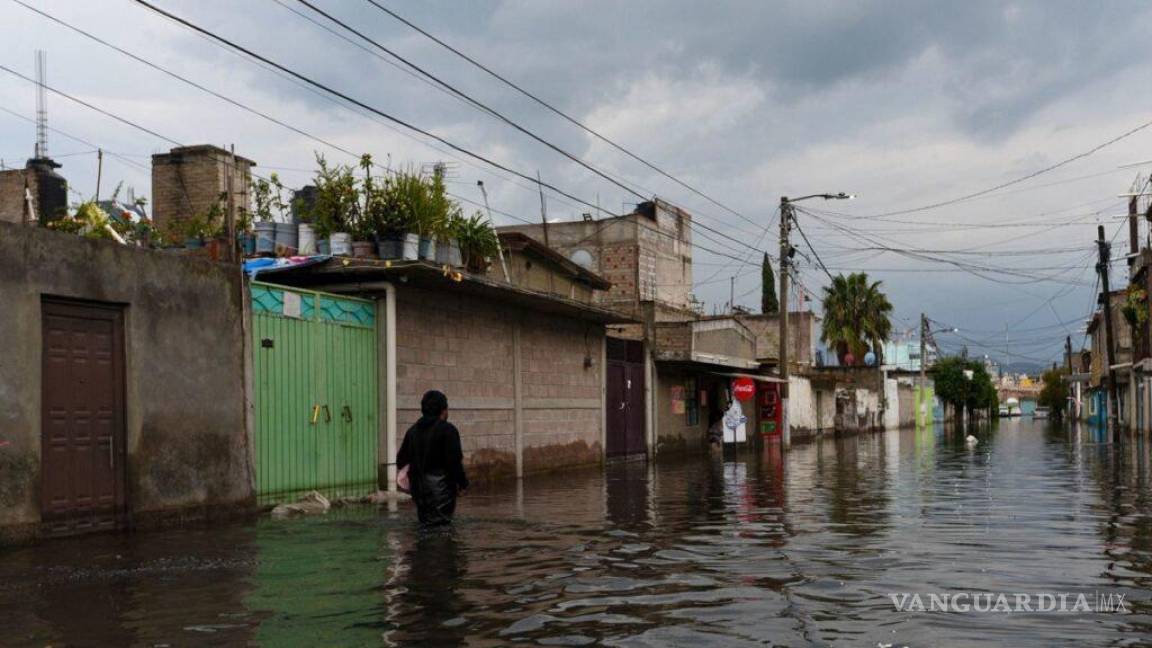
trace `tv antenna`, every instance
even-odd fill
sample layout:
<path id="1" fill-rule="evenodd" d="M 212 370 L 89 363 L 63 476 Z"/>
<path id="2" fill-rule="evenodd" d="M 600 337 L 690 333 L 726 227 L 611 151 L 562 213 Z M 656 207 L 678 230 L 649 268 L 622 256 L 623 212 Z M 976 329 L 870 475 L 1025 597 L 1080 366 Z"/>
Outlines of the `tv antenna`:
<path id="1" fill-rule="evenodd" d="M 35 158 L 48 158 L 47 137 L 48 128 L 47 121 L 46 88 L 46 52 L 42 50 L 35 50 L 37 84 L 36 107 L 36 135 Z"/>

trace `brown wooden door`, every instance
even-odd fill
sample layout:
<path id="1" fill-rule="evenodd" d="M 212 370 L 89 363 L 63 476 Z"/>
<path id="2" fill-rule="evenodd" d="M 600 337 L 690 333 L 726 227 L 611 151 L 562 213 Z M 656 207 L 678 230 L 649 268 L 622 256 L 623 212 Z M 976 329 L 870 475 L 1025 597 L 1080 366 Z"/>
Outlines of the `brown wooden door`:
<path id="1" fill-rule="evenodd" d="M 122 521 L 125 508 L 124 474 L 125 422 L 124 385 L 123 314 L 118 307 L 46 300 L 42 304 L 42 418 L 41 511 L 46 533 L 61 534 L 116 528 Z"/>

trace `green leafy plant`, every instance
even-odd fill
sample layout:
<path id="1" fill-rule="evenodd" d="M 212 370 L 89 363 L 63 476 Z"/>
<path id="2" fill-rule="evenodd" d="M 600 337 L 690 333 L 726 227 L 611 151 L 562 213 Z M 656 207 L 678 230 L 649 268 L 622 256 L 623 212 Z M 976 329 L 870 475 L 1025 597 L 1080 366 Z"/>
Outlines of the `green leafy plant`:
<path id="1" fill-rule="evenodd" d="M 485 271 L 490 258 L 499 253 L 499 240 L 496 233 L 487 220 L 480 212 L 476 212 L 471 218 L 460 216 L 451 221 L 454 232 L 454 236 L 458 239 L 465 264 L 470 271 L 477 273 Z"/>
<path id="2" fill-rule="evenodd" d="M 857 362 L 861 362 L 869 348 L 880 357 L 883 343 L 891 331 L 890 317 L 893 307 L 881 289 L 881 281 L 870 282 L 867 273 L 853 273 L 847 276 L 842 274 L 835 277 L 830 285 L 824 288 L 823 304 L 824 316 L 822 323 L 821 340 L 836 350 L 839 360 L 843 363 L 848 354 L 852 354 Z"/>
<path id="3" fill-rule="evenodd" d="M 283 218 L 287 210 L 287 205 L 283 199 L 284 189 L 276 173 L 272 173 L 269 179 L 259 178 L 252 181 L 251 186 L 253 204 L 256 219 L 262 222 L 271 222 L 278 216 Z"/>
<path id="4" fill-rule="evenodd" d="M 313 223 L 319 236 L 326 238 L 331 232 L 345 232 L 354 225 L 358 211 L 358 192 L 357 183 L 352 168 L 346 165 L 330 166 L 322 155 L 316 153 L 316 160 L 319 168 L 314 179 L 315 193 L 315 200 L 303 210 L 304 220 Z"/>
<path id="5" fill-rule="evenodd" d="M 1148 299 L 1148 295 L 1146 291 L 1135 285 L 1130 285 L 1126 292 L 1126 298 L 1124 303 L 1120 309 L 1125 319 L 1132 328 L 1139 329 L 1148 321 L 1149 314 Z"/>

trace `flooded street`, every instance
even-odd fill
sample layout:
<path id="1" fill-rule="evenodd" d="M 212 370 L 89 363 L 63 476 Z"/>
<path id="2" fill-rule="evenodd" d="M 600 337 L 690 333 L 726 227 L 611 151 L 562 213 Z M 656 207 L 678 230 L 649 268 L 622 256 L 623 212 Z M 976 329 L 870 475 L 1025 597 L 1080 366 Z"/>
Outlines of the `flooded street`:
<path id="1" fill-rule="evenodd" d="M 978 433 L 982 443 L 970 450 L 961 438 L 938 430 L 892 432 L 797 446 L 783 462 L 778 451 L 662 461 L 657 467 L 633 464 L 529 480 L 523 488 L 474 492 L 461 502 L 459 523 L 451 534 L 417 534 L 412 508 L 339 510 L 322 518 L 260 521 L 229 526 L 63 540 L 0 552 L 0 645 L 510 645 L 721 646 L 1134 645 L 1152 638 L 1152 511 L 1148 496 L 1148 444 L 1130 444 L 1118 458 L 1111 446 L 1094 443 L 1091 431 L 1017 419 Z M 898 611 L 888 594 L 952 594 L 961 593 L 1122 594 L 1130 613 Z"/>

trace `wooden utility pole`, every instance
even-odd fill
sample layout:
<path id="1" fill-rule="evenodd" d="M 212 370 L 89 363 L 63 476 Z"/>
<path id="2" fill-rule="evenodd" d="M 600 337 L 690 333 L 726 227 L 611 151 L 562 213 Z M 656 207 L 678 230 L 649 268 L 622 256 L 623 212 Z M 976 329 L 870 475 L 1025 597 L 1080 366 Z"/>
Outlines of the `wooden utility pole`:
<path id="1" fill-rule="evenodd" d="M 920 325 L 920 367 L 919 386 L 920 390 L 918 412 L 917 414 L 921 425 L 926 424 L 927 418 L 926 379 L 927 357 L 927 346 L 928 320 L 925 314 L 921 312 Z"/>
<path id="2" fill-rule="evenodd" d="M 1113 441 L 1118 443 L 1120 439 L 1120 430 L 1118 420 L 1119 405 L 1116 382 L 1114 340 L 1114 334 L 1112 318 L 1109 279 L 1110 246 L 1105 237 L 1105 229 L 1103 225 L 1099 225 L 1097 242 L 1099 259 L 1097 267 L 1101 280 L 1102 293 L 1100 299 L 1103 311 L 1105 328 L 1105 343 L 1108 383 L 1108 391 L 1107 424 L 1111 428 Z"/>
<path id="3" fill-rule="evenodd" d="M 538 185 L 541 207 L 542 226 L 544 243 L 546 247 L 550 247 L 547 217 L 546 210 L 546 202 L 542 187 L 542 182 L 539 170 L 538 171 Z"/>
<path id="4" fill-rule="evenodd" d="M 781 433 L 782 445 L 787 448 L 790 444 L 790 427 L 788 402 L 789 390 L 788 318 L 789 282 L 789 264 L 791 253 L 791 248 L 789 239 L 792 214 L 792 206 L 787 197 L 780 197 L 780 253 L 779 302 L 780 306 L 779 321 L 779 350 L 778 354 L 780 383 Z"/>
<path id="5" fill-rule="evenodd" d="M 1070 336 L 1066 336 L 1065 350 L 1066 356 L 1066 366 L 1070 377 L 1072 373 L 1072 353 L 1071 340 Z"/>
<path id="6" fill-rule="evenodd" d="M 236 229 L 235 181 L 234 177 L 237 167 L 234 144 L 230 144 L 229 151 L 230 165 L 227 171 L 226 179 L 227 205 L 225 231 L 227 239 L 225 260 L 232 262 L 237 261 L 238 256 Z"/>

